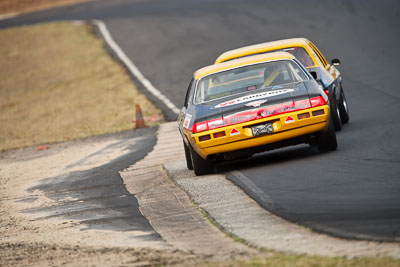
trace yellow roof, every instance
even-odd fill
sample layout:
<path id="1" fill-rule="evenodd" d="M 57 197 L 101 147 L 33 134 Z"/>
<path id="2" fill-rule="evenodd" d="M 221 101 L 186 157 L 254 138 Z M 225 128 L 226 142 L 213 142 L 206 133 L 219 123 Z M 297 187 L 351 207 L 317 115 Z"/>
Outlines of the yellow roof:
<path id="1" fill-rule="evenodd" d="M 248 55 L 261 53 L 267 51 L 280 49 L 288 47 L 297 46 L 304 46 L 308 44 L 309 40 L 305 38 L 294 38 L 290 39 L 287 39 L 269 42 L 254 45 L 243 47 L 225 52 L 216 59 L 215 63 L 223 62 L 227 60 Z"/>
<path id="2" fill-rule="evenodd" d="M 218 72 L 251 64 L 282 59 L 295 59 L 295 57 L 289 53 L 285 52 L 273 52 L 271 53 L 258 55 L 240 58 L 239 59 L 225 62 L 216 64 L 201 68 L 194 73 L 194 78 L 199 79 L 207 75 Z"/>

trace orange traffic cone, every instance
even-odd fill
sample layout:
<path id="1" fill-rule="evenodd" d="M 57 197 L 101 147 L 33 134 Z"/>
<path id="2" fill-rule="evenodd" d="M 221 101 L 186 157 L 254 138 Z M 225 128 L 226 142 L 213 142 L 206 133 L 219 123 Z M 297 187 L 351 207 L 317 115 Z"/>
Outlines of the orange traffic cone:
<path id="1" fill-rule="evenodd" d="M 143 128 L 148 127 L 145 124 L 145 122 L 142 114 L 141 109 L 139 104 L 136 104 L 136 127 L 134 128 Z"/>
<path id="2" fill-rule="evenodd" d="M 40 151 L 50 149 L 50 147 L 45 145 L 39 145 L 41 146 L 37 147 L 37 151 Z"/>

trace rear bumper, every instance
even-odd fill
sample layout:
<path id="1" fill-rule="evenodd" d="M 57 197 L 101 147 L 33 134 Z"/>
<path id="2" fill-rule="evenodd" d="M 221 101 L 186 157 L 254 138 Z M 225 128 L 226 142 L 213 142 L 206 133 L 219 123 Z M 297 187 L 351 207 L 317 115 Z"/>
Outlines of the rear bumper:
<path id="1" fill-rule="evenodd" d="M 216 129 L 191 135 L 191 141 L 192 145 L 198 154 L 204 158 L 216 154 L 221 154 L 238 150 L 265 146 L 270 144 L 279 143 L 285 140 L 292 139 L 297 137 L 306 136 L 326 129 L 328 125 L 329 115 L 329 106 L 326 105 L 317 107 L 288 113 L 266 118 L 259 119 Z M 250 126 L 268 122 L 272 122 L 274 133 L 254 137 Z M 224 137 L 214 138 L 214 133 L 226 132 Z M 299 114 L 309 113 L 309 118 L 299 119 Z M 313 111 L 319 111 L 324 110 L 324 114 L 316 116 L 313 115 Z M 210 135 L 210 139 L 205 141 L 200 141 L 199 137 Z"/>

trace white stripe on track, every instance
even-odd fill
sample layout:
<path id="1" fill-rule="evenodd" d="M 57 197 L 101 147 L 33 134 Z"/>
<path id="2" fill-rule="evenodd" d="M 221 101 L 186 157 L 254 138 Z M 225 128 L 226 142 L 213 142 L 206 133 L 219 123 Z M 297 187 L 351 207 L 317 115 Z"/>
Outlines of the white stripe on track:
<path id="1" fill-rule="evenodd" d="M 119 58 L 125 65 L 132 75 L 134 75 L 143 85 L 150 93 L 167 106 L 173 113 L 178 114 L 180 110 L 165 96 L 157 89 L 153 86 L 149 80 L 145 78 L 143 74 L 139 70 L 116 43 L 113 39 L 104 22 L 97 20 L 90 21 L 97 26 L 102 34 L 104 39 L 108 45 L 116 54 Z"/>
<path id="2" fill-rule="evenodd" d="M 14 13 L 9 13 L 1 15 L 0 16 L 0 20 L 4 20 L 16 17 L 20 15 L 20 13 L 16 13 L 18 12 Z"/>

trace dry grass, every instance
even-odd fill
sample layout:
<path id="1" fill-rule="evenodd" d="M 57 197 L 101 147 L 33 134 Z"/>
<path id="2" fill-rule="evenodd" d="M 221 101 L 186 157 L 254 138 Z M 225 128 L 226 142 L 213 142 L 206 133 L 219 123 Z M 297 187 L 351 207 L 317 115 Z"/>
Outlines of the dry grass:
<path id="1" fill-rule="evenodd" d="M 36 11 L 44 9 L 57 7 L 59 6 L 73 4 L 81 2 L 88 1 L 89 0 L 0 0 L 0 14 L 14 13 L 21 12 L 27 12 Z"/>
<path id="2" fill-rule="evenodd" d="M 55 142 L 120 131 L 133 128 L 132 120 L 135 115 L 135 104 L 140 103 L 144 115 L 161 114 L 145 97 L 138 92 L 123 68 L 112 59 L 103 47 L 103 42 L 95 37 L 91 32 L 91 26 L 84 24 L 75 24 L 64 22 L 44 24 L 0 30 L 0 150 L 4 150 L 35 145 L 43 143 Z"/>
<path id="3" fill-rule="evenodd" d="M 236 260 L 205 264 L 204 267 L 272 267 L 276 266 L 285 267 L 374 267 L 378 266 L 393 267 L 400 267 L 400 260 L 385 257 L 377 258 L 361 257 L 363 258 L 354 258 L 350 259 L 342 257 L 306 256 L 308 255 L 295 255 L 271 252 L 270 256 L 261 257 L 257 257 L 250 260 Z"/>

